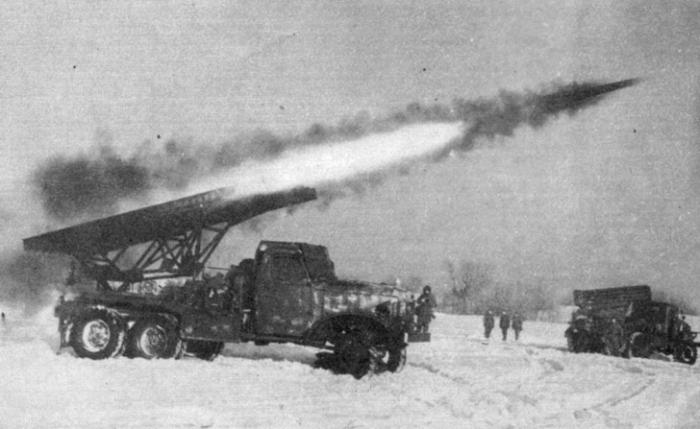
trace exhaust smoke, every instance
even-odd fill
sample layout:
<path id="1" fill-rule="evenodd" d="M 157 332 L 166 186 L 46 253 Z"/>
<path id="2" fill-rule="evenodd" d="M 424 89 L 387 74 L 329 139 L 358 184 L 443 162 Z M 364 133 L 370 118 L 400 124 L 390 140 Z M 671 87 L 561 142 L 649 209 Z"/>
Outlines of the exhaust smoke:
<path id="1" fill-rule="evenodd" d="M 389 170 L 398 166 L 401 174 L 413 162 L 424 160 L 439 161 L 452 151 L 468 151 L 478 139 L 512 136 L 516 128 L 523 125 L 539 128 L 562 113 L 572 115 L 601 101 L 608 93 L 637 84 L 637 79 L 608 83 L 586 82 L 550 86 L 539 91 L 501 91 L 496 97 L 471 100 L 457 99 L 451 105 L 410 103 L 405 109 L 375 120 L 363 113 L 336 126 L 313 125 L 302 135 L 283 137 L 264 130 L 212 147 L 171 140 L 154 152 L 149 143 L 130 156 L 121 158 L 112 150 L 103 148 L 95 155 L 85 155 L 71 159 L 61 158 L 48 161 L 36 171 L 35 180 L 44 209 L 50 218 L 60 222 L 83 220 L 212 189 L 227 186 L 235 187 L 235 196 L 262 191 L 274 191 L 297 185 L 333 184 L 334 189 L 325 195 L 338 195 L 376 185 Z"/>

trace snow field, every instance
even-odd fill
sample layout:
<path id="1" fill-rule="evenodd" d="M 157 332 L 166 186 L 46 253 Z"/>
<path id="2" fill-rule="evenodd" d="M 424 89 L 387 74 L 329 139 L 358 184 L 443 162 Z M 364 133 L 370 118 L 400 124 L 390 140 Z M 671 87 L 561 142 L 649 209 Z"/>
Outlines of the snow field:
<path id="1" fill-rule="evenodd" d="M 0 331 L 0 428 L 10 428 L 372 428 L 472 427 L 477 428 L 634 428 L 700 427 L 700 413 L 696 413 L 700 392 L 700 367 L 656 360 L 626 359 L 565 352 L 564 323 L 526 322 L 520 341 L 501 341 L 497 328 L 489 341 L 483 339 L 480 317 L 439 314 L 432 327 L 434 341 L 409 345 L 407 366 L 402 372 L 355 379 L 312 367 L 316 349 L 281 344 L 259 347 L 247 344 L 230 344 L 213 363 L 192 359 L 152 361 L 122 358 L 99 361 L 75 358 L 68 348 L 56 354 L 56 321 L 49 310 L 30 320 L 10 317 Z"/>

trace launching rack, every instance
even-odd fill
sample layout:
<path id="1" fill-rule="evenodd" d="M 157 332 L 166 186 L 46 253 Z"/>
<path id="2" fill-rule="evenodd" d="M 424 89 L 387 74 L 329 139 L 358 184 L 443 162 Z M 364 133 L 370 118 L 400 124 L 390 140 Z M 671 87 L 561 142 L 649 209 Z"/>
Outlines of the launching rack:
<path id="1" fill-rule="evenodd" d="M 301 187 L 287 191 L 253 195 L 242 198 L 229 198 L 233 191 L 229 188 L 223 188 L 123 213 L 35 236 L 23 240 L 24 250 L 66 254 L 75 258 L 87 274 L 96 279 L 99 289 L 112 289 L 125 290 L 130 284 L 142 281 L 189 276 L 194 277 L 201 273 L 207 261 L 230 228 L 261 214 L 316 199 L 316 191 L 311 188 Z"/>

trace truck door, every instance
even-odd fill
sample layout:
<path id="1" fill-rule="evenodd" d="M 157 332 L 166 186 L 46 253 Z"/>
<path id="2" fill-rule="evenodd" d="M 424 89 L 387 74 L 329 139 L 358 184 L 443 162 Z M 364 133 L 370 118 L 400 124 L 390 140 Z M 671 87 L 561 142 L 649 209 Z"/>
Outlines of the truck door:
<path id="1" fill-rule="evenodd" d="M 183 333 L 183 338 L 216 341 L 240 341 L 242 315 L 239 294 L 230 280 L 222 275 L 206 278 L 198 288 L 195 306 L 182 315 Z"/>
<path id="2" fill-rule="evenodd" d="M 264 335 L 299 336 L 310 327 L 312 319 L 312 300 L 311 283 L 300 252 L 280 252 L 278 253 L 266 253 L 263 258 L 256 284 L 256 333 Z"/>

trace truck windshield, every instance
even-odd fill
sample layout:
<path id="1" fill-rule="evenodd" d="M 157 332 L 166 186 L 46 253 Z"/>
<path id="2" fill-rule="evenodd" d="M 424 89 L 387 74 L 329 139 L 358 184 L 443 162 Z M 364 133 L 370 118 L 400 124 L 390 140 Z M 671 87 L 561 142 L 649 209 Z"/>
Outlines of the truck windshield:
<path id="1" fill-rule="evenodd" d="M 305 280 L 307 277 L 306 271 L 299 257 L 292 255 L 287 255 L 281 254 L 275 256 L 273 260 L 273 269 L 272 271 L 273 277 L 276 281 L 287 282 L 297 282 Z"/>
<path id="2" fill-rule="evenodd" d="M 309 274 L 312 280 L 317 282 L 324 281 L 332 281 L 336 280 L 334 270 L 333 262 L 326 258 L 308 258 L 307 256 L 306 260 L 308 269 L 309 269 Z"/>

